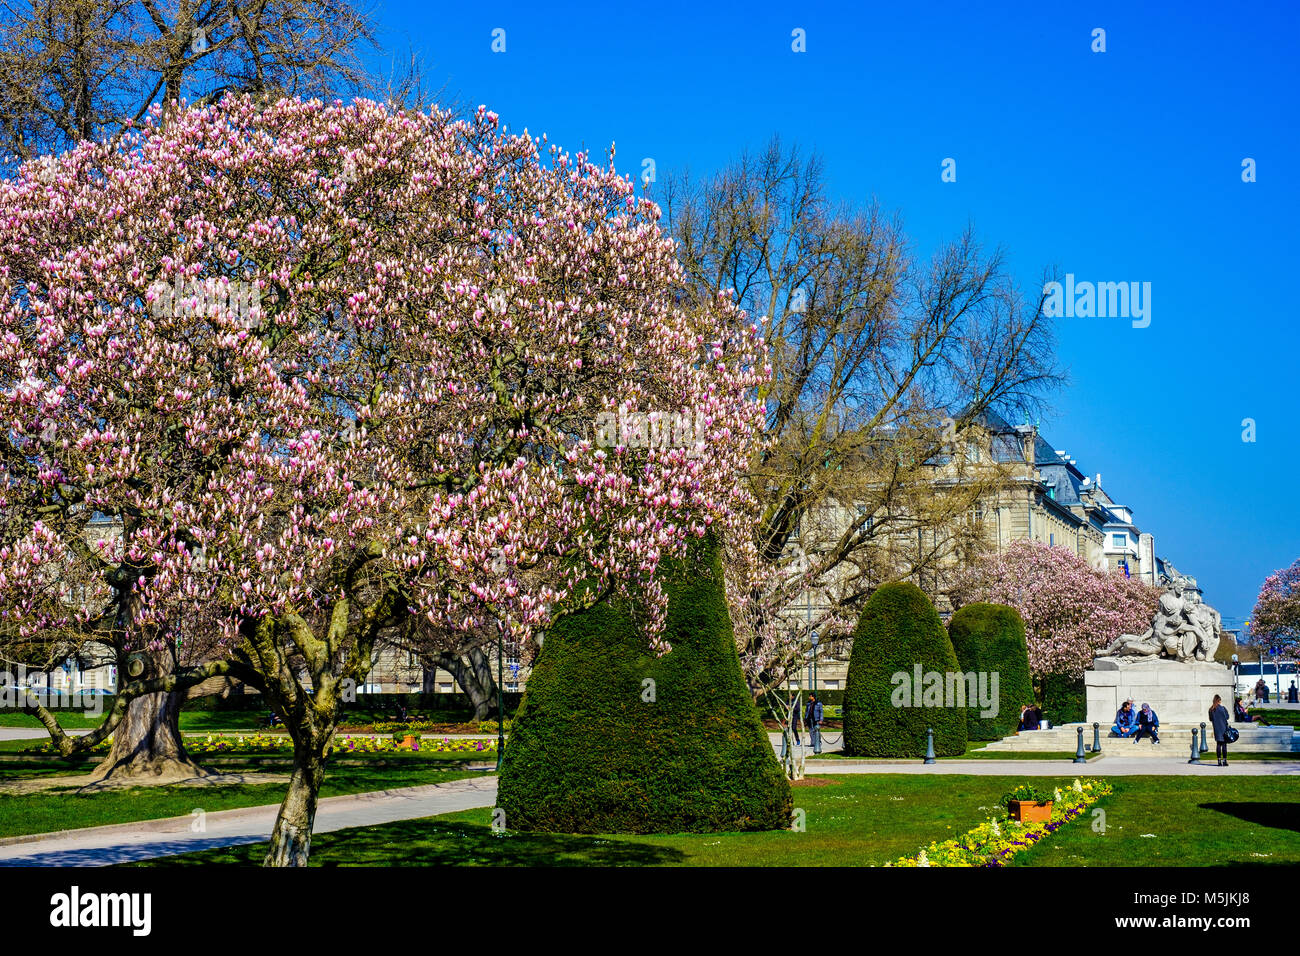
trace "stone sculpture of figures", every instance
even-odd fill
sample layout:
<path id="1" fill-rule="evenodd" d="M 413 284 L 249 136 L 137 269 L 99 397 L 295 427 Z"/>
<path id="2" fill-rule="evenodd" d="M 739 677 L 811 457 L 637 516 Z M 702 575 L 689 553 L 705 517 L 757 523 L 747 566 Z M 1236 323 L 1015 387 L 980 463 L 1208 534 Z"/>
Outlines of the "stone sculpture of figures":
<path id="1" fill-rule="evenodd" d="M 1161 656 L 1180 661 L 1211 661 L 1220 641 L 1221 631 L 1221 618 L 1216 610 L 1202 603 L 1195 591 L 1185 590 L 1182 582 L 1176 582 L 1161 596 L 1150 627 L 1143 635 L 1122 635 L 1107 647 L 1098 651 L 1095 656 Z"/>

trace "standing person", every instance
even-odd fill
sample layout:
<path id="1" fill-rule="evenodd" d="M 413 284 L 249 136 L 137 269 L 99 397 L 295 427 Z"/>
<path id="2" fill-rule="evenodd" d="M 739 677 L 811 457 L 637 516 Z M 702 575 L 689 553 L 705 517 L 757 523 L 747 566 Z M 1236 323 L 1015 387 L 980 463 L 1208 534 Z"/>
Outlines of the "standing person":
<path id="1" fill-rule="evenodd" d="M 1150 735 L 1154 745 L 1159 745 L 1158 732 L 1159 723 L 1157 714 L 1151 709 L 1149 704 L 1144 702 L 1137 716 L 1137 732 L 1134 737 L 1135 744 L 1145 736 Z"/>
<path id="2" fill-rule="evenodd" d="M 788 707 L 788 713 L 790 717 L 790 728 L 793 739 L 794 745 L 801 745 L 801 741 L 799 727 L 800 715 L 796 697 L 792 694 L 790 697 Z"/>
<path id="3" fill-rule="evenodd" d="M 815 754 L 821 754 L 820 728 L 823 718 L 823 706 L 814 694 L 810 694 L 805 717 L 805 725 L 808 730 Z"/>
<path id="4" fill-rule="evenodd" d="M 1268 696 L 1268 690 L 1267 685 L 1262 677 L 1257 682 L 1254 689 L 1256 702 L 1257 705 L 1262 702 L 1267 702 Z"/>
<path id="5" fill-rule="evenodd" d="M 1216 740 L 1216 757 L 1218 766 L 1227 766 L 1227 734 L 1229 723 L 1229 715 L 1227 710 L 1222 704 L 1220 695 L 1215 695 L 1209 713 L 1209 720 L 1213 727 Z"/>

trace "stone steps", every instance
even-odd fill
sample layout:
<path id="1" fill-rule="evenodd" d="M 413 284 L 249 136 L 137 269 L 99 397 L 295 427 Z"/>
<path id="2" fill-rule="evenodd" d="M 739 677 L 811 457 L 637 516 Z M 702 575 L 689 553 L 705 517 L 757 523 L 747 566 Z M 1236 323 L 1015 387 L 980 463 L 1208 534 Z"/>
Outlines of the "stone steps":
<path id="1" fill-rule="evenodd" d="M 1093 740 L 1093 725 L 1075 723 L 1038 731 L 1028 731 L 990 743 L 983 749 L 993 752 L 1063 752 L 1077 749 L 1077 729 L 1083 726 L 1085 749 L 1090 748 Z M 1157 747 L 1151 744 L 1149 738 L 1135 745 L 1131 740 L 1108 736 L 1108 732 L 1104 727 L 1101 736 L 1101 753 L 1154 753 L 1186 759 L 1190 751 L 1192 723 L 1161 724 L 1160 733 L 1161 744 Z M 1248 724 L 1234 724 L 1242 736 L 1238 742 L 1230 745 L 1230 752 L 1257 753 L 1300 752 L 1300 734 L 1289 727 L 1264 727 Z M 1212 758 L 1214 749 L 1213 734 L 1207 726 L 1209 733 L 1208 747 Z"/>

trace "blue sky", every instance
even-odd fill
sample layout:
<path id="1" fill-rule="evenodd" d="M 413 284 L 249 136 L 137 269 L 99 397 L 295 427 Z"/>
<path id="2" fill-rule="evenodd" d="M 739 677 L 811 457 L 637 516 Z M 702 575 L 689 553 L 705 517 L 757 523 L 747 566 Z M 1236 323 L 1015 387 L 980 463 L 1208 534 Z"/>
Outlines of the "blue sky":
<path id="1" fill-rule="evenodd" d="M 1071 454 L 1156 537 L 1157 552 L 1200 580 L 1207 599 L 1228 617 L 1247 618 L 1264 575 L 1300 557 L 1300 513 L 1284 494 L 1297 474 L 1299 433 L 1294 412 L 1298 334 L 1292 277 L 1299 186 L 1290 166 L 1300 154 L 1296 120 L 1300 33 L 1290 4 L 1118 4 L 963 4 L 695 3 L 447 4 L 386 0 L 376 7 L 384 47 L 401 61 L 409 48 L 424 60 L 429 80 L 471 104 L 488 104 L 514 130 L 528 129 L 570 149 L 617 147 L 617 166 L 632 175 L 652 156 L 660 174 L 684 166 L 702 175 L 775 134 L 823 155 L 834 195 L 899 210 L 923 254 L 972 223 L 986 243 L 1005 246 L 1016 275 L 1031 292 L 1048 266 L 1083 280 L 1151 282 L 1151 324 L 1138 329 L 1126 318 L 1059 319 L 1059 354 L 1071 380 L 1041 424 L 1050 444 Z M 941 161 L 956 159 L 957 182 L 941 183 Z M 1257 162 L 1257 182 L 1242 183 L 1242 160 Z M 492 30 L 505 29 L 506 52 L 492 53 Z M 790 49 L 795 28 L 806 31 L 806 53 Z M 1105 29 L 1106 52 L 1092 52 L 1094 28 Z M 1256 422 L 1256 441 L 1241 440 L 1246 417 Z"/>

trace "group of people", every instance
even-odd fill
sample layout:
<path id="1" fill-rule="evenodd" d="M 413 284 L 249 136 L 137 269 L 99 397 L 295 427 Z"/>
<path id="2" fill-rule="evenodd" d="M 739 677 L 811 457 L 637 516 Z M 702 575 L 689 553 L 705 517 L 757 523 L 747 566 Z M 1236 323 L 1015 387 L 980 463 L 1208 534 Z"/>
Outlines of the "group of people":
<path id="1" fill-rule="evenodd" d="M 1254 692 L 1254 697 L 1257 704 L 1262 703 L 1266 704 L 1270 702 L 1270 690 L 1265 680 L 1261 677 L 1253 688 Z M 1287 702 L 1292 703 L 1298 703 L 1297 686 L 1293 679 L 1288 687 L 1286 695 Z"/>
<path id="2" fill-rule="evenodd" d="M 824 711 L 823 705 L 818 700 L 815 694 L 810 693 L 803 717 L 803 722 L 809 733 L 810 740 L 815 754 L 821 754 L 821 745 L 820 728 L 823 723 Z M 791 717 L 789 722 L 795 745 L 801 745 L 799 730 L 799 715 L 795 699 L 792 695 L 789 702 Z"/>
<path id="3" fill-rule="evenodd" d="M 1019 723 L 1017 731 L 1036 730 L 1040 728 L 1042 721 L 1042 712 L 1033 704 L 1022 705 Z"/>
<path id="4" fill-rule="evenodd" d="M 1147 736 L 1151 737 L 1153 745 L 1159 745 L 1159 720 L 1156 712 L 1145 701 L 1139 709 L 1134 709 L 1134 700 L 1130 699 L 1125 701 L 1117 712 L 1115 723 L 1112 727 L 1112 733 L 1122 738 L 1132 737 L 1135 743 Z"/>
<path id="5" fill-rule="evenodd" d="M 1153 745 L 1159 745 L 1159 718 L 1149 704 L 1144 702 L 1139 709 L 1134 709 L 1134 701 L 1130 698 L 1122 704 L 1116 715 L 1115 723 L 1112 727 L 1112 733 L 1121 738 L 1132 738 L 1135 744 L 1146 736 L 1151 736 Z M 1216 741 L 1216 757 L 1218 766 L 1227 766 L 1227 747 L 1231 737 L 1235 739 L 1236 731 L 1230 732 L 1229 723 L 1230 719 L 1228 709 L 1223 706 L 1221 695 L 1215 695 L 1208 716 Z M 1238 697 L 1235 703 L 1239 719 L 1249 720 L 1241 701 Z"/>

